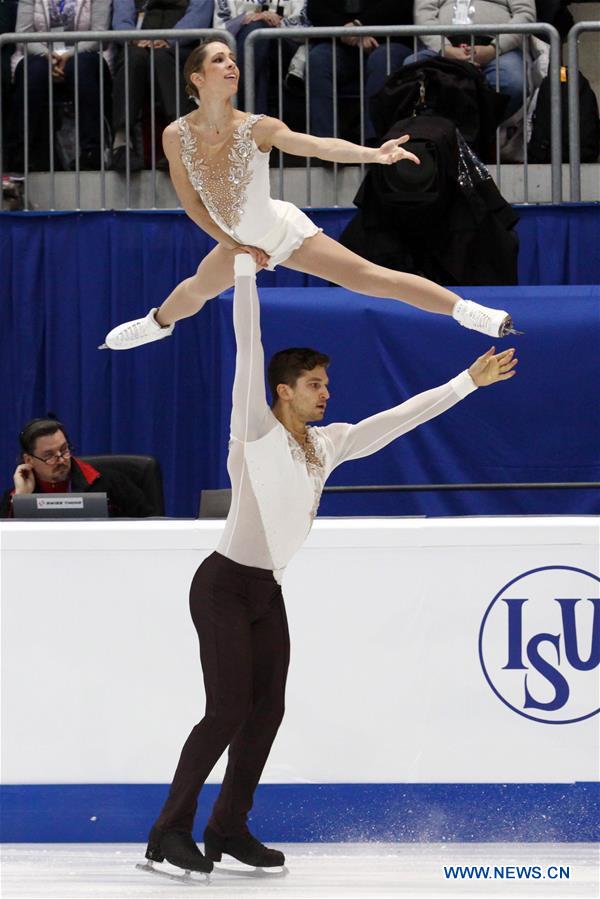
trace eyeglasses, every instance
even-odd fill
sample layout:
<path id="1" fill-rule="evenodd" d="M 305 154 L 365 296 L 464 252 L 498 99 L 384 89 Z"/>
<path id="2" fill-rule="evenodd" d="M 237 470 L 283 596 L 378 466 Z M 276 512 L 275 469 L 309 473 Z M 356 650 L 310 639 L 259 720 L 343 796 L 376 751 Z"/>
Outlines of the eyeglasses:
<path id="1" fill-rule="evenodd" d="M 68 446 L 46 457 L 38 457 L 31 453 L 28 454 L 33 458 L 51 467 L 55 467 L 61 459 L 67 459 L 71 457 L 73 449 L 69 444 Z"/>

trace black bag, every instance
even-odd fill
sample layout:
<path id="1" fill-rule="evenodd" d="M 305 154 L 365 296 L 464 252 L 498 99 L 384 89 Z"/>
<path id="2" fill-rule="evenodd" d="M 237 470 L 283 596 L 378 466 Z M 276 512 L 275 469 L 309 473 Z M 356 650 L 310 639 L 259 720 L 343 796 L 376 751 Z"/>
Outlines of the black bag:
<path id="1" fill-rule="evenodd" d="M 518 219 L 513 209 L 502 197 L 492 179 L 450 120 L 443 117 L 421 115 L 398 121 L 383 139 L 392 139 L 408 133 L 411 139 L 406 147 L 421 159 L 419 167 L 404 159 L 391 166 L 371 165 L 354 201 L 359 209 L 339 239 L 341 243 L 364 258 L 388 268 L 418 274 L 444 285 L 488 285 L 517 283 L 518 236 L 513 229 Z"/>
<path id="2" fill-rule="evenodd" d="M 414 115 L 431 114 L 445 117 L 453 121 L 471 147 L 484 160 L 494 158 L 495 130 L 502 120 L 508 99 L 505 95 L 497 93 L 488 85 L 480 71 L 472 64 L 439 56 L 403 66 L 389 76 L 383 88 L 371 101 L 370 114 L 378 136 L 382 135 L 398 121 Z"/>
<path id="3" fill-rule="evenodd" d="M 597 99 L 587 79 L 578 71 L 579 84 L 580 130 L 580 162 L 595 162 L 600 152 L 600 124 Z M 532 133 L 528 146 L 528 161 L 535 163 L 551 163 L 551 114 L 550 79 L 546 76 L 540 86 L 533 121 Z M 569 162 L 569 128 L 568 83 L 560 81 L 560 98 L 562 114 L 562 133 L 561 138 L 563 162 Z"/>

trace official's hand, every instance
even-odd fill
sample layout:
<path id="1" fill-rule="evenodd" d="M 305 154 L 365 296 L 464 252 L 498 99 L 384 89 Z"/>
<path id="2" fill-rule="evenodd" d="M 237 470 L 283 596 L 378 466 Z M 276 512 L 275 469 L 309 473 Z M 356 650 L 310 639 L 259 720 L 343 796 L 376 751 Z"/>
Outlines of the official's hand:
<path id="1" fill-rule="evenodd" d="M 412 153 L 403 149 L 401 145 L 410 140 L 410 135 L 405 135 L 398 139 L 393 139 L 386 142 L 379 148 L 372 151 L 373 155 L 369 161 L 385 165 L 391 165 L 403 159 L 408 159 L 416 164 L 420 164 L 420 160 Z"/>
<path id="2" fill-rule="evenodd" d="M 35 479 L 32 466 L 26 463 L 18 465 L 13 475 L 13 479 L 15 488 L 15 493 L 19 495 L 33 493 L 35 485 Z"/>
<path id="3" fill-rule="evenodd" d="M 488 351 L 477 359 L 469 368 L 469 373 L 475 384 L 479 387 L 488 386 L 499 381 L 510 379 L 517 373 L 514 369 L 517 364 L 518 360 L 514 355 L 514 348 L 508 349 L 494 356 L 495 348 L 493 345 Z"/>
<path id="4" fill-rule="evenodd" d="M 270 260 L 270 256 L 259 248 L 245 245 L 239 245 L 234 250 L 234 254 L 245 253 L 249 254 L 253 259 L 259 269 L 266 268 Z"/>

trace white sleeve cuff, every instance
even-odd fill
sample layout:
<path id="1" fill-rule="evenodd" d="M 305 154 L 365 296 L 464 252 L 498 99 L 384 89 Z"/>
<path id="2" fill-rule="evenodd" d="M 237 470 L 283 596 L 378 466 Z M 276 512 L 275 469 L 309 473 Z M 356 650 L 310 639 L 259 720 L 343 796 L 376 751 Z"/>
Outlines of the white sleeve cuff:
<path id="1" fill-rule="evenodd" d="M 478 388 L 472 379 L 467 369 L 455 377 L 449 382 L 452 388 L 461 400 Z"/>
<path id="2" fill-rule="evenodd" d="M 234 260 L 234 269 L 235 277 L 252 276 L 256 275 L 256 265 L 253 258 L 248 253 L 240 253 L 235 255 Z"/>

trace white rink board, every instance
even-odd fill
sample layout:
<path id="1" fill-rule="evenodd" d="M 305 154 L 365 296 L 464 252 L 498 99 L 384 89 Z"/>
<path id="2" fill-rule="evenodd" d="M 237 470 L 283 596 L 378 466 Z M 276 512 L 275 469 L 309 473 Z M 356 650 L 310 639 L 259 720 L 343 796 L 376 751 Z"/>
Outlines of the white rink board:
<path id="1" fill-rule="evenodd" d="M 487 607 L 505 584 L 531 569 L 565 565 L 599 575 L 599 522 L 593 518 L 519 518 L 409 519 L 320 519 L 286 573 L 283 585 L 293 643 L 286 715 L 261 781 L 275 783 L 466 783 L 595 781 L 599 776 L 599 715 L 561 726 L 530 720 L 501 703 L 484 678 L 478 651 L 478 634 Z M 195 569 L 218 542 L 223 523 L 212 521 L 128 521 L 53 523 L 4 522 L 0 526 L 2 572 L 2 766 L 4 783 L 170 783 L 183 740 L 203 713 L 204 697 L 196 636 L 188 612 L 188 588 Z M 583 715 L 598 698 L 597 668 L 585 682 L 577 671 L 571 683 L 576 708 Z M 585 632 L 578 644 L 582 660 L 590 656 Z M 210 779 L 219 782 L 225 765 L 223 759 Z M 556 633 L 557 618 L 550 615 L 546 629 Z M 576 574 L 572 595 L 583 595 Z"/>

